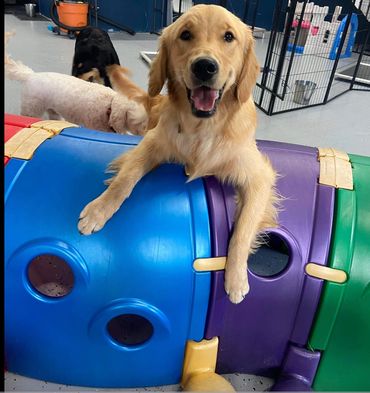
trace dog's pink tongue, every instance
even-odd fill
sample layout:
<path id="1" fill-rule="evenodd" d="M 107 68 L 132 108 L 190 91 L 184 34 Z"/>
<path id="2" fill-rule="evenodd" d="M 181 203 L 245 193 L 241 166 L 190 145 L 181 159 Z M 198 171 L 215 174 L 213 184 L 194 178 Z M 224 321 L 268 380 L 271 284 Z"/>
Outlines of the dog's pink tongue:
<path id="1" fill-rule="evenodd" d="M 194 104 L 194 105 L 197 110 L 206 111 L 210 111 L 212 110 L 219 95 L 218 90 L 207 88 L 209 87 L 202 86 L 192 90 L 191 98 Z"/>

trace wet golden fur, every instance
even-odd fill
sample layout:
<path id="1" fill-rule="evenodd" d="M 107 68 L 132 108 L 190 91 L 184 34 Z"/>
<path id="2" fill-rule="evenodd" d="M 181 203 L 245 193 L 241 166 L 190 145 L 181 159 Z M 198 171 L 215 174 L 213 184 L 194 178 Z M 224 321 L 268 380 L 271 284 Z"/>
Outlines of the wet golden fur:
<path id="1" fill-rule="evenodd" d="M 268 228 L 276 225 L 276 199 L 274 186 L 276 175 L 269 161 L 257 148 L 255 140 L 256 110 L 251 94 L 259 72 L 259 68 L 254 49 L 254 42 L 250 29 L 236 17 L 222 7 L 211 5 L 196 5 L 164 30 L 160 40 L 159 52 L 152 65 L 150 72 L 148 95 L 133 84 L 121 84 L 117 68 L 116 79 L 111 77 L 113 87 L 144 103 L 148 112 L 151 128 L 137 147 L 118 158 L 111 165 L 111 169 L 117 173 L 109 182 L 109 186 L 100 196 L 85 207 L 80 215 L 79 230 L 87 235 L 101 229 L 109 218 L 116 212 L 143 175 L 162 162 L 178 162 L 186 165 L 190 174 L 189 180 L 208 175 L 213 175 L 223 182 L 230 182 L 236 187 L 237 207 L 233 232 L 229 245 L 225 274 L 225 290 L 233 303 L 239 303 L 249 291 L 246 265 L 248 256 L 258 244 L 259 235 Z M 224 87 L 223 94 L 215 114 L 208 118 L 200 118 L 193 115 L 186 88 L 195 88 L 191 72 L 192 62 L 202 56 L 212 57 L 218 62 L 219 70 L 213 84 L 215 90 Z M 191 31 L 192 40 L 181 40 L 180 36 L 184 30 Z M 224 34 L 231 31 L 235 38 L 232 42 L 225 42 Z M 168 85 L 168 97 L 159 95 L 166 81 Z"/>

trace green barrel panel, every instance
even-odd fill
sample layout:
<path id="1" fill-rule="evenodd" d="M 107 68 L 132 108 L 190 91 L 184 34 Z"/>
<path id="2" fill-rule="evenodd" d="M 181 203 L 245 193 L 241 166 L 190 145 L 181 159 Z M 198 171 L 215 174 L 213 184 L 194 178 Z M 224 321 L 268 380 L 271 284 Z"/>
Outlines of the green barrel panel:
<path id="1" fill-rule="evenodd" d="M 334 268 L 345 270 L 348 275 L 348 281 L 343 284 L 328 282 L 325 285 L 318 314 L 311 335 L 309 344 L 312 349 L 323 351 L 313 386 L 314 390 L 325 391 L 370 391 L 370 385 L 370 158 L 353 155 L 349 155 L 353 169 L 354 191 L 337 189 L 334 226 L 331 249 L 329 259 L 329 265 Z"/>

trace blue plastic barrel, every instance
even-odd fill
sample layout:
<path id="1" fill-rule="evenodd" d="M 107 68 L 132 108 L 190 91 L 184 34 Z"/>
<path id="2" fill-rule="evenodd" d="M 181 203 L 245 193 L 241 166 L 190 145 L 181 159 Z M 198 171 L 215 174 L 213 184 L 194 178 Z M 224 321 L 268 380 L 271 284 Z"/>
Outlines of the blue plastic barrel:
<path id="1" fill-rule="evenodd" d="M 194 259 L 211 256 L 209 220 L 203 180 L 198 180 L 187 183 L 183 167 L 178 165 L 162 165 L 145 176 L 137 185 L 131 195 L 101 231 L 90 236 L 82 236 L 77 229 L 77 221 L 82 208 L 105 189 L 104 180 L 109 177 L 105 172 L 108 163 L 122 153 L 135 147 L 140 138 L 106 133 L 78 128 L 70 128 L 42 144 L 29 161 L 12 158 L 5 168 L 5 330 L 6 358 L 9 371 L 30 377 L 65 384 L 98 387 L 142 387 L 178 383 L 181 377 L 186 341 L 203 339 L 210 287 L 210 272 L 195 273 L 192 266 Z"/>

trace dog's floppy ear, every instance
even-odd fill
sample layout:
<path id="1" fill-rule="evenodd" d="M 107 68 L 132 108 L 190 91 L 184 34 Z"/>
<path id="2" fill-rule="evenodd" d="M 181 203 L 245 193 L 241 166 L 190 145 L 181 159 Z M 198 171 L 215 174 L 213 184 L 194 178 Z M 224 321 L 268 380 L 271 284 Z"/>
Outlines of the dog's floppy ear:
<path id="1" fill-rule="evenodd" d="M 168 56 L 168 50 L 166 40 L 166 35 L 164 31 L 160 39 L 159 48 L 158 52 L 153 61 L 150 69 L 149 78 L 148 92 L 150 97 L 154 97 L 160 93 L 165 83 L 167 78 Z"/>
<path id="2" fill-rule="evenodd" d="M 254 87 L 258 76 L 260 71 L 260 67 L 258 61 L 256 57 L 254 46 L 254 40 L 252 36 L 251 32 L 249 28 L 247 28 L 247 40 L 249 44 L 248 48 L 244 55 L 244 60 L 241 72 L 236 82 L 235 96 L 240 103 L 246 102 L 252 93 Z"/>

